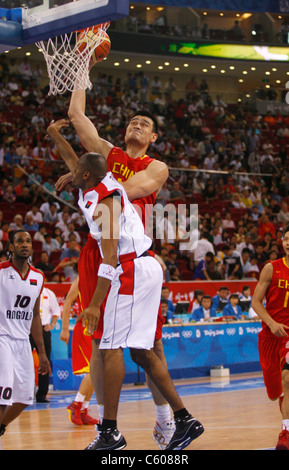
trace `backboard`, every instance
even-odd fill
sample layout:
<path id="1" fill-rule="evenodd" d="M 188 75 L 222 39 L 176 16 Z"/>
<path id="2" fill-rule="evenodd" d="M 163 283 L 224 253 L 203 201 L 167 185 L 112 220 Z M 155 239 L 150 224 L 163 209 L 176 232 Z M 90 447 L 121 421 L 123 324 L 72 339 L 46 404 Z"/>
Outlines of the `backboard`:
<path id="1" fill-rule="evenodd" d="M 0 52 L 20 47 L 76 30 L 79 30 L 97 24 L 115 20 L 129 15 L 129 0 L 32 0 L 28 2 L 33 7 L 15 8 L 0 8 Z M 5 2 L 9 5 L 9 1 Z"/>

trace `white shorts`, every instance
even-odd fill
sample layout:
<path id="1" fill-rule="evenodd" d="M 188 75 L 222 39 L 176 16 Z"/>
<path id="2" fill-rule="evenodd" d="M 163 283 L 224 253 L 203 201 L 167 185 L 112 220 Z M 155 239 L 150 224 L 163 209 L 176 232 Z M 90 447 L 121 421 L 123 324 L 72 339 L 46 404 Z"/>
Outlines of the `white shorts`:
<path id="1" fill-rule="evenodd" d="M 14 403 L 20 403 L 28 405 L 33 404 L 35 378 L 34 363 L 29 339 L 20 340 L 18 339 L 14 339 L 8 336 L 0 336 L 0 405 L 11 405 Z"/>
<path id="2" fill-rule="evenodd" d="M 103 332 L 100 344 L 100 349 L 134 348 L 139 349 L 151 349 L 154 345 L 158 313 L 160 303 L 163 278 L 163 273 L 160 264 L 151 256 L 140 257 L 122 264 L 116 268 L 116 275 L 112 282 L 109 294 L 107 298 L 104 314 L 104 320 Z"/>

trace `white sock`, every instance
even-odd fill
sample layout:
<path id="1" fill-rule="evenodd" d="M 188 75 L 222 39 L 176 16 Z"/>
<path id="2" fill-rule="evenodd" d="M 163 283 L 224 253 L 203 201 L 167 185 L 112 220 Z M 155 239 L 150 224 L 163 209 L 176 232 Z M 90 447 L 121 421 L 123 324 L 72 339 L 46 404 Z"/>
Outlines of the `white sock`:
<path id="1" fill-rule="evenodd" d="M 286 419 L 282 421 L 283 429 L 287 429 L 285 430 L 289 431 L 289 419 Z"/>
<path id="2" fill-rule="evenodd" d="M 76 395 L 75 400 L 77 402 L 84 402 L 85 396 L 78 392 Z"/>
<path id="3" fill-rule="evenodd" d="M 84 401 L 82 407 L 82 409 L 87 409 L 89 405 L 89 401 Z"/>
<path id="4" fill-rule="evenodd" d="M 156 419 L 159 424 L 161 424 L 164 422 L 170 421 L 172 419 L 171 416 L 171 410 L 169 405 L 167 404 L 165 405 L 155 405 L 156 413 Z"/>
<path id="5" fill-rule="evenodd" d="M 98 413 L 100 422 L 101 424 L 103 420 L 104 410 L 104 405 L 100 405 L 102 404 L 98 405 L 97 404 Z"/>

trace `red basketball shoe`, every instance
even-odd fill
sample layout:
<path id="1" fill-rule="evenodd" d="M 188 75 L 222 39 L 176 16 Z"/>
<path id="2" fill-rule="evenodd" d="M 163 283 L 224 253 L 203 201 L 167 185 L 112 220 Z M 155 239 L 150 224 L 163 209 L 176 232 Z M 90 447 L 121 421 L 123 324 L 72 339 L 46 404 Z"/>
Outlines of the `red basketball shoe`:
<path id="1" fill-rule="evenodd" d="M 72 423 L 79 426 L 83 425 L 83 423 L 81 417 L 81 411 L 82 403 L 80 402 L 72 402 L 67 408 L 69 414 L 69 418 Z"/>
<path id="2" fill-rule="evenodd" d="M 283 429 L 279 435 L 279 439 L 277 444 L 276 446 L 276 450 L 289 450 L 289 431 L 285 429 Z"/>
<path id="3" fill-rule="evenodd" d="M 82 424 L 87 425 L 98 425 L 100 423 L 99 420 L 95 419 L 89 415 L 88 416 L 88 411 L 87 409 L 83 409 L 82 411 L 81 409 L 81 416 Z"/>

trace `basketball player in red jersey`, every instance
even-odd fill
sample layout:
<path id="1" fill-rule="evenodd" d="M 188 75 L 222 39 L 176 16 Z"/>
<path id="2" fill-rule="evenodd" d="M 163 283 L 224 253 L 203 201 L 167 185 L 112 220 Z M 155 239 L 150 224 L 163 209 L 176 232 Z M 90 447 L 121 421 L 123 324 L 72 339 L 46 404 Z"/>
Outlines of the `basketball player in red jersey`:
<path id="1" fill-rule="evenodd" d="M 279 399 L 280 408 L 282 417 L 282 429 L 277 443 L 276 450 L 289 450 L 289 302 L 289 225 L 284 229 L 283 244 L 283 248 L 285 253 L 285 257 L 267 263 L 264 267 L 261 273 L 260 278 L 254 292 L 252 302 L 252 307 L 262 321 L 262 329 L 259 335 L 259 349 L 260 363 L 262 368 L 265 385 L 269 399 L 274 400 Z M 266 301 L 266 307 L 263 306 L 264 297 Z"/>
<path id="2" fill-rule="evenodd" d="M 115 147 L 109 142 L 101 138 L 92 122 L 85 114 L 85 91 L 78 90 L 72 94 L 68 115 L 82 144 L 88 151 L 100 153 L 107 159 L 108 167 L 118 181 L 123 182 L 126 191 L 130 200 L 140 207 L 143 222 L 145 222 L 145 211 L 148 204 L 154 205 L 157 193 L 168 178 L 168 169 L 164 163 L 150 158 L 145 154 L 149 145 L 157 140 L 157 123 L 152 115 L 146 112 L 136 113 L 131 119 L 127 127 L 125 137 L 126 151 Z M 174 431 L 169 406 L 166 401 L 149 378 L 147 376 L 147 383 L 152 393 L 156 407 L 157 420 L 153 432 L 153 439 L 161 449 L 164 449 Z M 98 347 L 102 332 L 102 318 L 99 323 L 99 327 L 93 338 L 90 375 L 97 398 L 98 403 L 102 403 L 102 388 Z M 79 261 L 79 270 L 82 266 L 95 265 L 95 276 L 89 272 L 89 278 L 97 279 L 98 264 L 101 259 L 96 257 L 97 247 L 95 241 L 89 238 L 87 245 L 81 254 Z M 160 311 L 157 327 L 154 350 L 166 366 L 162 340 L 162 330 L 163 318 Z M 79 286 L 83 305 L 88 305 L 93 292 L 85 276 L 80 276 Z M 48 133 L 60 146 L 59 137 L 52 135 L 48 128 Z M 60 151 L 62 157 L 68 146 L 64 144 Z M 99 414 L 101 419 L 102 407 L 99 407 Z"/>

